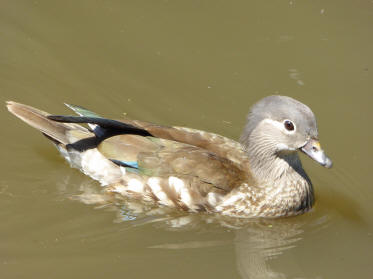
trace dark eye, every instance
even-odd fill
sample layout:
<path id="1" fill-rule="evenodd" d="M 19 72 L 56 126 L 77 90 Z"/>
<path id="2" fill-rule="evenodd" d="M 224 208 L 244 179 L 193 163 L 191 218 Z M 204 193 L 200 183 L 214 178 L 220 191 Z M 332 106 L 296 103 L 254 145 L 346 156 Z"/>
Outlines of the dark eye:
<path id="1" fill-rule="evenodd" d="M 294 129 L 294 124 L 289 120 L 285 120 L 284 123 L 285 128 L 289 131 L 293 131 Z"/>

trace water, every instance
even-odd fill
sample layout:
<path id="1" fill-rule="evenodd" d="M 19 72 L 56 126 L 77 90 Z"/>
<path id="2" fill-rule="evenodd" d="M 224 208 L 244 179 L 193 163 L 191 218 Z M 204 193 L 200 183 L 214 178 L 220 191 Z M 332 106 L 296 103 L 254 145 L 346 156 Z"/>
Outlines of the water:
<path id="1" fill-rule="evenodd" d="M 120 117 L 124 112 L 130 117 L 159 123 L 191 127 L 213 131 L 232 138 L 238 138 L 250 105 L 266 95 L 275 94 L 289 95 L 309 105 L 317 115 L 321 142 L 334 163 L 334 168 L 328 171 L 302 155 L 303 163 L 315 186 L 317 202 L 312 212 L 294 218 L 240 222 L 203 215 L 159 214 L 134 216 L 128 213 L 126 201 L 108 202 L 98 195 L 100 186 L 66 164 L 44 137 L 9 114 L 4 107 L 0 112 L 2 129 L 0 195 L 0 276 L 4 278 L 182 278 L 369 278 L 373 271 L 371 261 L 373 254 L 373 191 L 371 185 L 373 78 L 373 39 L 371 32 L 373 25 L 373 1 L 309 1 L 201 1 L 67 1 L 2 1 L 0 12 L 0 101 L 13 100 L 29 104 L 54 113 L 66 113 L 63 102 L 83 105 L 107 117 Z"/>

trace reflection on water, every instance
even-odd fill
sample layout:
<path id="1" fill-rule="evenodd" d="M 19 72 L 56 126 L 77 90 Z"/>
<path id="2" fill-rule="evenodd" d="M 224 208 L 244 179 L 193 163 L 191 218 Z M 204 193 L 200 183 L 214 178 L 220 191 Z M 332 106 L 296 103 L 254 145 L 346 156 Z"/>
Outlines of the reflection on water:
<path id="1" fill-rule="evenodd" d="M 236 234 L 235 244 L 237 259 L 237 267 L 242 278 L 286 278 L 285 274 L 271 269 L 270 263 L 274 258 L 279 257 L 286 251 L 296 246 L 296 242 L 300 240 L 303 232 L 301 224 L 279 222 L 273 222 L 269 224 L 255 224 L 244 229 L 237 231 Z"/>
<path id="2" fill-rule="evenodd" d="M 81 184 L 73 185 L 68 176 L 58 183 L 58 188 L 65 197 L 92 206 L 97 209 L 109 211 L 113 213 L 114 222 L 123 224 L 122 229 L 150 224 L 164 231 L 211 232 L 222 229 L 228 229 L 233 233 L 234 239 L 230 241 L 224 240 L 204 240 L 167 242 L 149 246 L 150 249 L 162 249 L 171 250 L 194 249 L 231 245 L 232 241 L 235 249 L 237 271 L 242 278 L 287 278 L 285 274 L 272 268 L 271 262 L 298 245 L 297 242 L 301 240 L 305 227 L 309 230 L 318 230 L 327 228 L 329 220 L 326 215 L 313 220 L 312 224 L 296 221 L 292 218 L 284 219 L 239 219 L 210 214 L 191 214 L 178 211 L 172 208 L 155 206 L 141 202 L 127 199 L 115 194 L 106 192 L 94 182 L 89 180 L 84 180 Z"/>

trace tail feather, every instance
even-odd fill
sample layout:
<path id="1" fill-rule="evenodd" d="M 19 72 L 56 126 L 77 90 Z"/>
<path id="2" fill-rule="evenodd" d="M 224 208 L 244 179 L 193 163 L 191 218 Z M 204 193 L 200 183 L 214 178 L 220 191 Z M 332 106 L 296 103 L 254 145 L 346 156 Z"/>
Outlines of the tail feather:
<path id="1" fill-rule="evenodd" d="M 54 121 L 47 117 L 51 115 L 48 113 L 29 106 L 11 101 L 7 101 L 7 107 L 10 112 L 31 126 L 35 128 L 54 140 L 65 145 L 70 144 L 68 132 L 72 130 L 79 130 L 83 132 L 88 132 L 87 129 L 79 125 L 72 123 L 62 123 Z"/>

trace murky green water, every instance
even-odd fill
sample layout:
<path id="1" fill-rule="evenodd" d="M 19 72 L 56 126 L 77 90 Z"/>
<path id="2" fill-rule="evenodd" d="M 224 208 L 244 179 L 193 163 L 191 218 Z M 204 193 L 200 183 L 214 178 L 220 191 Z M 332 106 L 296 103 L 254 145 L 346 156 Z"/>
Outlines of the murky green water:
<path id="1" fill-rule="evenodd" d="M 54 113 L 66 113 L 63 102 L 83 105 L 108 117 L 119 117 L 123 112 L 134 118 L 203 129 L 238 138 L 250 105 L 266 95 L 275 94 L 289 95 L 309 105 L 317 115 L 322 144 L 334 162 L 334 168 L 328 171 L 303 156 L 304 165 L 314 184 L 318 200 L 313 211 L 299 217 L 268 221 L 256 220 L 237 225 L 231 220 L 213 220 L 207 225 L 207 216 L 139 216 L 135 218 L 127 214 L 125 203 L 109 204 L 92 200 L 101 188 L 98 184 L 68 166 L 44 137 L 9 114 L 4 107 L 0 110 L 1 117 L 0 238 L 0 278 L 292 278 L 370 278 L 372 273 L 373 243 L 372 130 L 373 76 L 373 1 L 367 1 L 147 1 L 0 1 L 0 101 L 13 100 L 26 103 Z"/>

